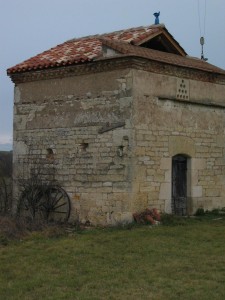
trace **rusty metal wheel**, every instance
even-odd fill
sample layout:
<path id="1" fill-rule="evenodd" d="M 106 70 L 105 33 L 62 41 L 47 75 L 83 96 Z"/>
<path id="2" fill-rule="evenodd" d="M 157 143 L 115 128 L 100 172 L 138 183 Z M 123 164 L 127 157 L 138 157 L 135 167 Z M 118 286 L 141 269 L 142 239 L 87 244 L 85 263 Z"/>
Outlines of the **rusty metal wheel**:
<path id="1" fill-rule="evenodd" d="M 68 221 L 70 215 L 71 207 L 70 200 L 68 195 L 65 190 L 58 186 L 51 186 L 40 187 L 36 186 L 36 187 L 29 188 L 23 191 L 20 198 L 18 206 L 18 215 L 33 220 L 42 220 L 56 222 L 64 222 Z"/>
<path id="2" fill-rule="evenodd" d="M 64 222 L 68 221 L 70 215 L 71 207 L 70 200 L 68 195 L 65 191 L 65 190 L 60 187 L 56 186 L 49 186 L 51 187 L 47 188 L 41 200 L 43 211 L 47 220 L 50 221 L 60 222 Z"/>

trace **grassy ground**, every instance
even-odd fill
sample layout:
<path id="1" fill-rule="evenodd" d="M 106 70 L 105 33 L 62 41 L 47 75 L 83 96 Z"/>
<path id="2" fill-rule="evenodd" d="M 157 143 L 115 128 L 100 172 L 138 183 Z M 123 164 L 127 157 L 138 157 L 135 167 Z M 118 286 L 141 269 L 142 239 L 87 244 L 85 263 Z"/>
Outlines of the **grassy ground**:
<path id="1" fill-rule="evenodd" d="M 201 220 L 182 222 L 177 226 L 160 226 L 154 227 L 146 226 L 129 229 L 106 229 L 85 231 L 80 234 L 76 233 L 66 237 L 47 238 L 37 233 L 26 239 L 18 242 L 11 242 L 6 246 L 0 247 L 0 299 L 82 299 L 86 300 L 103 299 L 168 299 L 188 299 L 197 300 L 225 299 L 225 257 L 224 253 L 225 245 L 224 233 L 225 229 L 225 220 Z"/>

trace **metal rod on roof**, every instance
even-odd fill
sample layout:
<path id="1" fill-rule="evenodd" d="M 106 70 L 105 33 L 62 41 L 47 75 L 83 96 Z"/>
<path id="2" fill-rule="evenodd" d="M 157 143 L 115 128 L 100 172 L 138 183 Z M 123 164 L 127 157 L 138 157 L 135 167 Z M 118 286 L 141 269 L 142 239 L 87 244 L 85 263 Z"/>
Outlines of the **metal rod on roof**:
<path id="1" fill-rule="evenodd" d="M 204 46 L 205 42 L 204 37 L 202 37 L 200 38 L 201 50 L 202 48 L 201 55 L 201 59 L 205 61 L 209 60 L 208 59 L 204 57 Z"/>

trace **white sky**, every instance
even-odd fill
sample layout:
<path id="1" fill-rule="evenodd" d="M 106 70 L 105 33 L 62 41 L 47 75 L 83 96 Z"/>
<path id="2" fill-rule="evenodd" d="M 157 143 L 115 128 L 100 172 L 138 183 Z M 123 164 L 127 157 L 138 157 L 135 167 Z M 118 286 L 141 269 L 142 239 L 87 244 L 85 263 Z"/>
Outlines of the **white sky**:
<path id="1" fill-rule="evenodd" d="M 13 84 L 6 75 L 6 69 L 71 38 L 107 32 L 134 27 L 141 26 L 150 25 L 154 23 L 154 18 L 153 13 L 160 11 L 160 23 L 164 23 L 169 31 L 185 50 L 189 55 L 200 57 L 201 51 L 199 40 L 200 36 L 205 33 L 205 57 L 209 58 L 209 62 L 225 69 L 225 57 L 224 53 L 225 45 L 225 0 L 0 0 L 0 151 L 6 143 L 11 144 L 12 138 L 13 116 Z M 205 4 L 206 2 L 206 14 L 205 31 L 204 29 Z M 198 12 L 198 2 L 200 9 L 199 14 Z"/>

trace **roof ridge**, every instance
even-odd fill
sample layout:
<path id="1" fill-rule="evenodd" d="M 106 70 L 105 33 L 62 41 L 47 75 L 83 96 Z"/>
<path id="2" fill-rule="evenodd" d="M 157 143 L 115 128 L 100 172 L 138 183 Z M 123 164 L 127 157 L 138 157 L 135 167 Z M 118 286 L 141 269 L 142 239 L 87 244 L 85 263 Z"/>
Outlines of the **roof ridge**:
<path id="1" fill-rule="evenodd" d="M 165 36 L 175 41 L 178 46 L 182 48 L 168 31 L 163 23 L 158 25 L 153 25 L 134 27 L 109 33 L 100 34 L 83 37 L 70 40 L 55 46 L 12 67 L 7 70 L 8 75 L 15 73 L 20 73 L 28 71 L 45 69 L 50 68 L 78 64 L 105 59 L 110 57 L 113 58 L 113 53 L 103 48 L 104 45 L 112 48 L 115 52 L 115 57 L 118 57 L 118 53 L 124 56 L 140 57 L 146 59 L 152 60 L 177 66 L 181 66 L 211 72 L 222 74 L 225 74 L 224 70 L 203 61 L 192 58 L 187 58 L 184 50 L 184 55 L 179 55 L 145 48 L 140 46 L 140 43 L 137 44 L 133 43 L 139 39 L 146 42 L 146 37 L 154 37 L 158 34 L 165 32 Z"/>
<path id="2" fill-rule="evenodd" d="M 79 40 L 83 40 L 91 38 L 96 38 L 109 35 L 112 34 L 117 34 L 119 33 L 132 31 L 139 30 L 147 28 L 149 29 L 158 28 L 165 28 L 165 24 L 161 23 L 156 25 L 155 24 L 143 26 L 133 27 L 125 29 L 116 30 L 116 31 L 107 32 L 100 34 L 89 35 L 75 38 L 70 39 L 64 42 L 73 42 Z"/>

